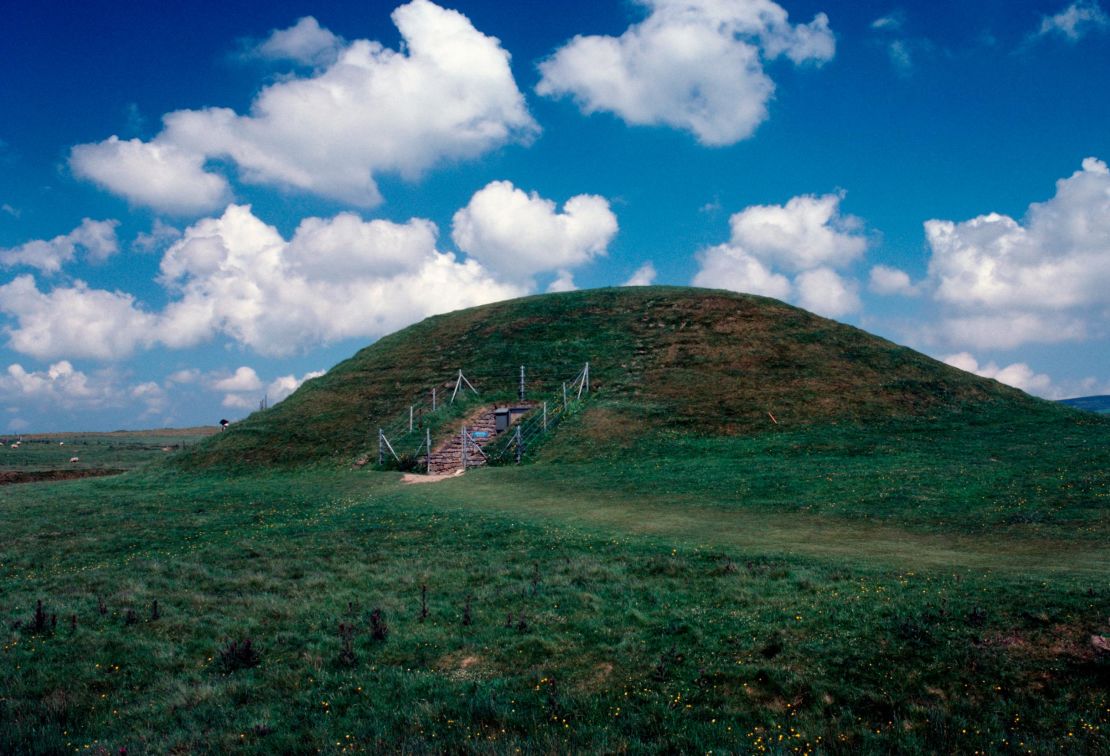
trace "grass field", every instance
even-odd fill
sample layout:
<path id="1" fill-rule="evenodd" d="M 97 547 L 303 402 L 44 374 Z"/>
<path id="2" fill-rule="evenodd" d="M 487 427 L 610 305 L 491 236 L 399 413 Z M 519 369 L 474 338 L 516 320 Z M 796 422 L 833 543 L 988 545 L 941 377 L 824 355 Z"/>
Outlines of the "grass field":
<path id="1" fill-rule="evenodd" d="M 429 319 L 358 352 L 277 405 L 172 454 L 159 441 L 103 442 L 80 462 L 130 471 L 116 477 L 0 487 L 0 753 L 205 753 L 426 752 L 1037 753 L 1110 754 L 1110 658 L 1098 648 L 1110 632 L 1110 419 L 1045 402 L 853 329 L 762 297 L 647 286 L 533 297 Z M 554 392 L 589 360 L 594 390 L 553 432 L 532 444 L 525 464 L 486 468 L 430 485 L 404 485 L 398 472 L 352 465 L 374 452 L 375 435 L 462 368 L 484 393 L 419 420 L 438 440 L 479 404 L 512 398 L 520 364 L 528 365 L 529 392 Z M 47 468 L 66 442 L 2 459 Z"/>
<path id="2" fill-rule="evenodd" d="M 398 473 L 320 469 L 235 475 L 158 467 L 113 478 L 0 488 L 0 609 L 5 623 L 0 690 L 0 752 L 169 752 L 526 751 L 1107 753 L 1110 662 L 1091 647 L 1091 634 L 1110 634 L 1110 525 L 1106 505 L 1110 423 L 1090 415 L 1049 413 L 969 431 L 959 424 L 903 421 L 883 428 L 811 427 L 741 438 L 643 439 L 626 448 L 590 448 L 590 415 L 570 421 L 535 464 L 481 470 L 431 486 L 404 486 Z"/>
<path id="3" fill-rule="evenodd" d="M 196 428 L 95 433 L 18 434 L 0 438 L 0 480 L 18 481 L 47 477 L 49 473 L 63 472 L 74 477 L 108 474 L 134 469 L 167 456 L 218 432 L 217 428 L 200 427 Z"/>

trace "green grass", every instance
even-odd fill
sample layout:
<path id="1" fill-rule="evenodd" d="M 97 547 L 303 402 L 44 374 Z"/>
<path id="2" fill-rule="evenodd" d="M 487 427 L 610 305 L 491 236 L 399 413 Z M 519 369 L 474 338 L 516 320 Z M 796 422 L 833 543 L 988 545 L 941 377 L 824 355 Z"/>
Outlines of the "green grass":
<path id="1" fill-rule="evenodd" d="M 1039 753 L 1110 754 L 1110 660 L 1095 651 L 1091 635 L 1110 635 L 1110 420 L 1028 397 L 858 331 L 761 297 L 650 287 L 530 298 L 430 319 L 365 349 L 275 406 L 160 463 L 111 478 L 0 487 L 0 753 L 101 753 L 516 752 Z M 553 391 L 589 359 L 595 391 L 521 466 L 489 467 L 431 485 L 404 485 L 400 473 L 351 466 L 374 448 L 374 433 L 462 367 L 484 393 L 428 421 L 449 429 L 476 406 L 510 396 L 519 364 L 528 364 L 531 393 Z M 373 638 L 374 610 L 386 618 L 388 637 Z M 100 464 L 127 456 L 115 445 L 101 450 Z M 257 660 L 229 653 L 249 638 Z M 137 450 L 133 463 L 165 454 Z"/>
<path id="2" fill-rule="evenodd" d="M 959 491 L 969 461 L 989 448 L 1004 472 L 977 474 L 1036 488 L 1051 471 L 1066 468 L 1079 478 L 1103 457 L 1108 424 L 1096 418 L 1057 446 L 1036 442 L 1029 425 L 969 435 L 938 425 L 864 447 L 860 429 L 804 429 L 743 439 L 689 441 L 716 475 L 699 481 L 682 457 L 671 470 L 642 448 L 636 468 L 617 455 L 586 465 L 559 438 L 544 463 L 479 471 L 432 486 L 404 486 L 396 473 L 317 470 L 232 477 L 153 469 L 112 479 L 0 488 L 0 593 L 8 631 L 0 657 L 8 670 L 0 689 L 0 751 L 43 752 L 127 747 L 129 753 L 178 751 L 447 750 L 488 752 L 585 750 L 835 752 L 1106 752 L 1108 663 L 1094 655 L 1087 637 L 1106 632 L 1110 589 L 1104 478 L 1094 477 L 1087 500 L 1063 482 L 1045 498 L 1084 513 L 1082 537 L 1071 538 L 1066 517 L 1027 518 L 993 531 L 995 503 Z M 933 501 L 902 518 L 864 506 L 901 490 L 897 477 L 911 461 L 926 476 L 922 454 L 941 448 L 931 474 Z M 776 469 L 766 475 L 806 492 L 832 468 L 842 476 L 813 499 L 850 498 L 852 507 L 809 507 L 763 487 L 760 496 L 728 494 L 748 486 L 762 459 Z M 261 651 L 258 666 L 228 671 L 220 664 L 220 648 L 248 636 Z M 58 618 L 57 630 L 34 634 L 27 626 L 38 599 Z M 342 663 L 339 623 L 356 625 L 353 665 Z M 385 642 L 370 638 L 368 615 L 380 607 L 391 630 Z M 421 584 L 428 587 L 428 618 L 419 621 Z M 473 623 L 461 622 L 469 595 Z M 162 617 L 149 619 L 155 599 Z"/>
<path id="3" fill-rule="evenodd" d="M 390 335 L 310 381 L 277 406 L 254 414 L 180 458 L 182 468 L 247 472 L 261 468 L 347 467 L 364 454 L 376 455 L 376 430 L 399 420 L 411 404 L 426 400 L 437 386 L 441 402 L 461 368 L 489 401 L 514 394 L 521 364 L 527 367 L 528 390 L 534 396 L 548 396 L 589 362 L 594 390 L 608 400 L 606 419 L 614 437 L 627 438 L 659 432 L 735 437 L 763 433 L 771 423 L 768 412 L 786 427 L 917 418 L 958 411 L 970 418 L 985 411 L 1018 415 L 1031 411 L 1068 414 L 1074 411 L 1036 399 L 998 383 L 963 372 L 859 330 L 764 297 L 677 287 L 630 287 L 528 297 L 434 317 Z M 443 440 L 436 425 L 434 443 Z"/>
<path id="4" fill-rule="evenodd" d="M 209 428 L 191 428 L 148 431 L 119 431 L 107 433 L 64 433 L 17 435 L 5 437 L 6 443 L 0 446 L 0 473 L 40 473 L 63 470 L 91 474 L 135 469 L 199 442 L 217 430 Z M 11 445 L 21 438 L 17 449 Z M 79 462 L 71 462 L 72 457 L 77 457 Z"/>

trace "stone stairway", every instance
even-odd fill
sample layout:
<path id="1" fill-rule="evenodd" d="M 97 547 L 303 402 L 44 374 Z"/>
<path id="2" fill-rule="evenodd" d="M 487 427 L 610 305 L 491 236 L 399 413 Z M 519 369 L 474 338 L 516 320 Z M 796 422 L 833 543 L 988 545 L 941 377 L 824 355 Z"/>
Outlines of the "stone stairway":
<path id="1" fill-rule="evenodd" d="M 449 474 L 463 468 L 462 449 L 461 423 L 459 429 L 432 452 L 427 465 L 427 474 Z M 493 409 L 487 408 L 467 419 L 465 423 L 467 431 L 479 448 L 489 445 L 497 438 L 496 423 Z M 470 445 L 467 451 L 467 468 L 485 466 L 486 458 Z"/>
<path id="2" fill-rule="evenodd" d="M 480 467 L 486 465 L 486 458 L 474 448 L 474 444 L 481 448 L 491 445 L 500 435 L 496 429 L 495 408 L 486 407 L 470 415 L 464 422 L 459 424 L 454 433 L 433 450 L 427 462 L 427 474 L 448 474 L 463 469 L 462 449 L 463 445 L 461 431 L 464 424 L 474 443 L 468 446 L 466 468 Z M 512 426 L 519 420 L 520 414 L 512 414 L 507 432 L 512 433 Z M 534 407 L 532 402 L 514 403 L 513 407 Z"/>

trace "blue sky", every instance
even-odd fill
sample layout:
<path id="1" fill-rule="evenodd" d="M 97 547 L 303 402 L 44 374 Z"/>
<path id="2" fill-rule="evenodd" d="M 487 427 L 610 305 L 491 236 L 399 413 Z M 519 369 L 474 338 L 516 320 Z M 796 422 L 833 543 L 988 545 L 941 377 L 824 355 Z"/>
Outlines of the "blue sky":
<path id="1" fill-rule="evenodd" d="M 506 4 L 465 0 L 456 3 L 194 2 L 178 4 L 30 3 L 7 9 L 0 51 L 0 382 L 0 433 L 180 426 L 240 417 L 385 334 L 436 312 L 542 291 L 652 282 L 714 286 L 775 296 L 1048 398 L 1110 392 L 1110 97 L 1110 14 L 1097 0 L 942 2 L 667 0 Z"/>

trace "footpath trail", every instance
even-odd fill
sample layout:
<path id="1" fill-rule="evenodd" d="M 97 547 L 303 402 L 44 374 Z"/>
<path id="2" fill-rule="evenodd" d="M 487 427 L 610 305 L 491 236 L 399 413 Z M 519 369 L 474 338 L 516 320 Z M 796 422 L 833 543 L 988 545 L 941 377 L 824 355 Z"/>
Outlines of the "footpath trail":
<path id="1" fill-rule="evenodd" d="M 799 513 L 741 509 L 729 510 L 687 503 L 676 504 L 665 498 L 643 493 L 632 497 L 623 492 L 575 497 L 553 494 L 519 480 L 511 482 L 498 475 L 469 475 L 443 481 L 431 495 L 424 490 L 418 501 L 401 494 L 396 502 L 455 510 L 474 510 L 564 527 L 599 529 L 621 536 L 643 536 L 668 539 L 688 545 L 725 550 L 737 549 L 746 553 L 827 557 L 903 569 L 926 568 L 975 569 L 1022 573 L 1110 576 L 1110 550 L 1097 543 L 1046 538 L 913 530 L 884 523 Z"/>

